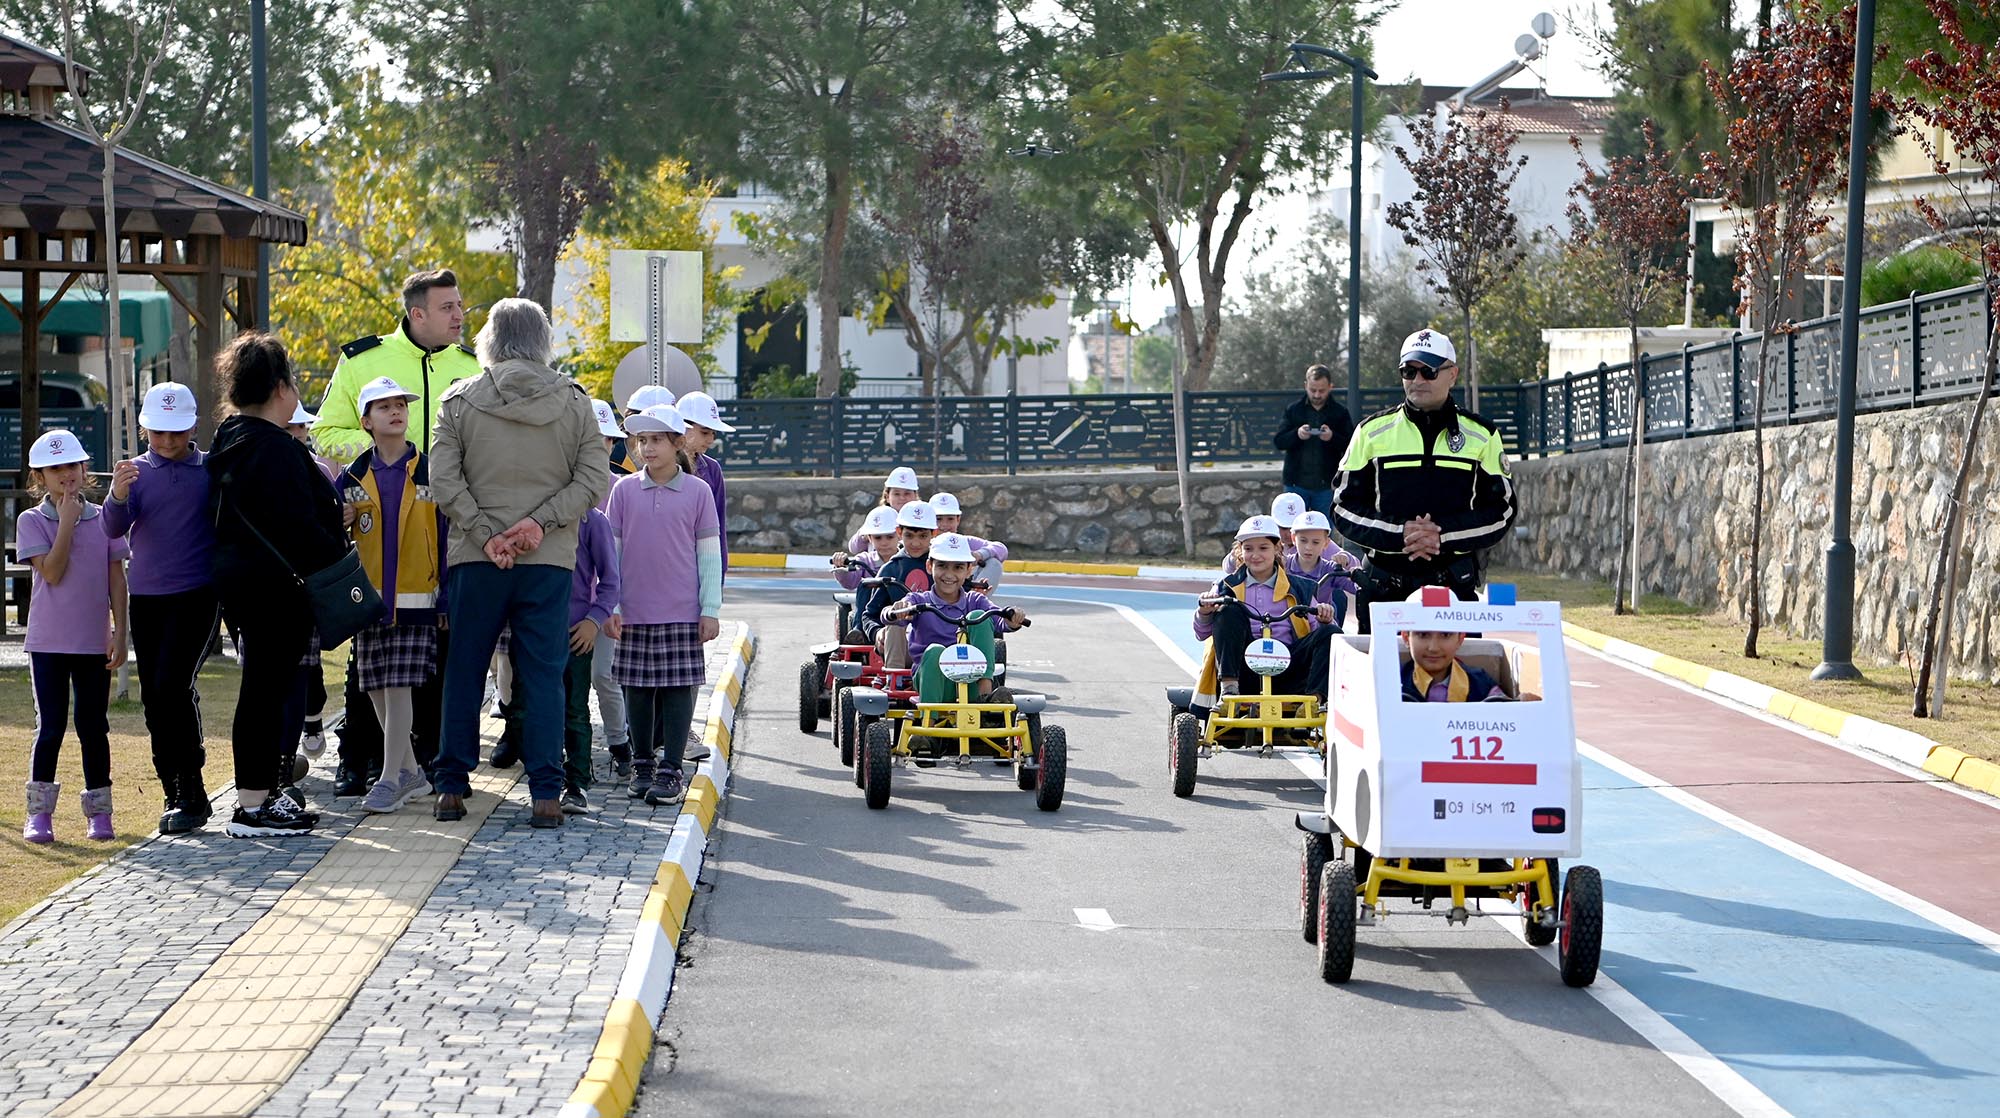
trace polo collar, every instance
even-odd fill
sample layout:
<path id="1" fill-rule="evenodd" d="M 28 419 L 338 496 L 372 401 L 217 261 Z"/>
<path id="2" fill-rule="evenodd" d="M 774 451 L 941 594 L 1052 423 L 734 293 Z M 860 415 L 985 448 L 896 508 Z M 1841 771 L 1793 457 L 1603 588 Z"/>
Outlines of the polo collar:
<path id="1" fill-rule="evenodd" d="M 207 455 L 197 446 L 190 444 L 189 454 L 178 460 L 167 459 L 150 449 L 139 457 L 151 468 L 189 467 L 202 468 Z"/>
<path id="2" fill-rule="evenodd" d="M 664 487 L 677 492 L 682 489 L 687 473 L 685 469 L 678 470 L 671 478 L 664 482 L 654 482 L 649 470 L 641 469 L 638 474 L 641 480 L 641 489 L 654 489 Z"/>
<path id="3" fill-rule="evenodd" d="M 45 497 L 36 509 L 42 516 L 53 522 L 59 522 L 60 515 L 53 502 L 52 498 Z M 97 517 L 101 511 L 100 507 L 86 499 L 80 520 L 86 521 Z"/>

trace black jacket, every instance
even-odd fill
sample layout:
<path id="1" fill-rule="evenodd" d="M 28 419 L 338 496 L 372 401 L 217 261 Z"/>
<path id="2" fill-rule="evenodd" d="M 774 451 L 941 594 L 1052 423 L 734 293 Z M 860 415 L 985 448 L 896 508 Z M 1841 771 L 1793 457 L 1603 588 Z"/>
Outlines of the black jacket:
<path id="1" fill-rule="evenodd" d="M 1313 408 L 1308 397 L 1303 396 L 1287 408 L 1273 441 L 1276 447 L 1285 453 L 1282 480 L 1284 485 L 1312 489 L 1330 489 L 1340 470 L 1340 464 L 1353 431 L 1353 421 L 1346 409 L 1329 393 L 1324 406 Z M 1332 439 L 1323 441 L 1315 436 L 1303 440 L 1298 437 L 1296 429 L 1302 425 L 1317 428 L 1324 425 L 1332 428 Z"/>
<path id="2" fill-rule="evenodd" d="M 1501 431 L 1483 418 L 1449 403 L 1439 410 L 1421 413 L 1404 404 L 1364 419 L 1349 446 L 1334 493 L 1334 531 L 1366 553 L 1369 566 L 1417 585 L 1444 584 L 1446 571 L 1474 571 L 1477 555 L 1502 541 L 1517 512 Z M 1403 524 L 1420 516 L 1430 516 L 1441 530 L 1441 554 L 1432 560 L 1415 560 L 1403 555 Z"/>
<path id="3" fill-rule="evenodd" d="M 300 579 L 327 566 L 348 550 L 338 498 L 306 448 L 282 428 L 257 417 L 235 415 L 219 426 L 205 464 L 210 476 L 211 510 L 215 525 L 214 572 L 217 587 L 247 586 L 259 589 L 284 590 L 296 586 L 279 562 L 280 557 Z M 246 517 L 263 537 L 261 541 L 244 524 Z"/>

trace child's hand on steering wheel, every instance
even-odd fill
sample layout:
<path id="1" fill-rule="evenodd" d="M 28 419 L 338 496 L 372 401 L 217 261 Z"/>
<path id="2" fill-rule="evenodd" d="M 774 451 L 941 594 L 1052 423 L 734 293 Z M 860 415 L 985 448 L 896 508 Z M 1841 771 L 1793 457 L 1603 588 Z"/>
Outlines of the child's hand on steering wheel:
<path id="1" fill-rule="evenodd" d="M 1316 605 L 1314 612 L 1317 619 L 1322 625 L 1332 625 L 1335 619 L 1333 607 L 1325 602 Z"/>
<path id="2" fill-rule="evenodd" d="M 1221 599 L 1207 596 L 1203 596 L 1198 598 L 1197 613 L 1204 617 L 1211 616 L 1220 610 Z"/>

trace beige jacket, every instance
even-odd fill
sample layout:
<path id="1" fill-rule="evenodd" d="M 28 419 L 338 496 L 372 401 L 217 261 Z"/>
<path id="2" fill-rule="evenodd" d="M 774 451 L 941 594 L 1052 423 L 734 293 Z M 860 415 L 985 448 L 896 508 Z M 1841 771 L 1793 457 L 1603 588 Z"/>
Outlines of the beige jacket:
<path id="1" fill-rule="evenodd" d="M 540 524 L 545 536 L 539 548 L 516 558 L 516 563 L 574 567 L 579 522 L 608 491 L 608 461 L 588 395 L 581 387 L 552 369 L 516 359 L 454 384 L 441 401 L 430 459 L 431 497 L 450 521 L 448 564 L 490 563 L 483 551 L 486 542 L 528 516 Z"/>

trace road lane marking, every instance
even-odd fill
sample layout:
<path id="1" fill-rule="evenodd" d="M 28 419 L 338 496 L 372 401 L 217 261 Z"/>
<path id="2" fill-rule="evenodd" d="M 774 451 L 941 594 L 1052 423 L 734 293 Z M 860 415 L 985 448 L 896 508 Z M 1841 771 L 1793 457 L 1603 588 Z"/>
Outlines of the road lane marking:
<path id="1" fill-rule="evenodd" d="M 1079 926 L 1095 931 L 1110 931 L 1124 926 L 1114 922 L 1105 908 L 1074 908 L 1074 912 Z"/>

